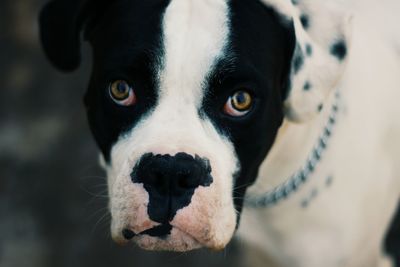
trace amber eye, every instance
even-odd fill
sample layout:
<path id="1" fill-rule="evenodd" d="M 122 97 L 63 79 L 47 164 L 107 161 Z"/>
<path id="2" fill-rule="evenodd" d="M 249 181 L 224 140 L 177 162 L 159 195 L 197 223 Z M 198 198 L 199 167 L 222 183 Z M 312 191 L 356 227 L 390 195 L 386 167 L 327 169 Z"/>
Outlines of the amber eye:
<path id="1" fill-rule="evenodd" d="M 243 91 L 238 91 L 229 97 L 224 107 L 224 112 L 229 115 L 237 117 L 242 116 L 243 116 L 249 112 L 251 108 L 253 103 L 253 99 L 249 92 Z"/>
<path id="2" fill-rule="evenodd" d="M 125 106 L 130 106 L 135 104 L 136 102 L 136 96 L 134 92 L 132 87 L 126 81 L 122 80 L 119 80 L 112 82 L 109 87 L 109 89 L 110 95 L 114 102 L 120 105 Z"/>

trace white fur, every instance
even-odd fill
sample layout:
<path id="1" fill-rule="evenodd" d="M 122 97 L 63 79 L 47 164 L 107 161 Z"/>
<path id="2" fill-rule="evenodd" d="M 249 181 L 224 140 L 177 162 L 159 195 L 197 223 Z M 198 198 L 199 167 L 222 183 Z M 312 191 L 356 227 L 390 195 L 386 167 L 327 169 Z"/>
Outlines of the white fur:
<path id="1" fill-rule="evenodd" d="M 365 13 L 354 10 L 354 15 L 352 44 L 348 52 L 348 64 L 342 77 L 336 87 L 340 90 L 342 97 L 341 107 L 338 120 L 326 154 L 308 183 L 288 199 L 274 207 L 263 209 L 244 208 L 240 232 L 241 237 L 259 247 L 278 267 L 331 267 L 392 266 L 382 251 L 383 238 L 400 196 L 400 170 L 398 162 L 398 155 L 400 151 L 400 108 L 397 103 L 400 96 L 400 57 L 391 40 L 378 29 Z M 275 143 L 267 158 L 262 164 L 257 182 L 249 190 L 248 194 L 257 194 L 268 191 L 282 182 L 302 166 L 321 132 L 328 118 L 332 95 L 324 103 L 327 108 L 313 120 L 298 125 L 286 119 Z M 327 13 L 320 1 L 301 1 L 299 8 L 307 8 L 313 23 L 317 25 L 317 30 L 310 29 L 309 37 L 323 41 L 329 33 L 322 30 L 324 23 L 331 24 L 334 18 L 318 15 Z M 302 202 L 309 199 L 313 190 L 318 190 L 318 195 L 314 197 L 306 208 L 302 207 Z M 327 176 L 333 176 L 333 185 L 327 186 Z M 371 11 L 375 8 L 372 1 L 368 1 Z M 385 9 L 389 15 L 396 10 Z"/>
<path id="2" fill-rule="evenodd" d="M 163 19 L 164 53 L 163 64 L 159 70 L 159 100 L 154 110 L 149 114 L 130 132 L 121 138 L 112 149 L 111 158 L 112 165 L 108 168 L 109 186 L 110 191 L 113 235 L 115 239 L 122 241 L 121 230 L 128 226 L 137 233 L 157 225 L 148 218 L 146 211 L 149 196 L 142 185 L 134 184 L 130 181 L 130 173 L 142 155 L 148 153 L 174 155 L 181 152 L 210 159 L 212 169 L 213 183 L 208 187 L 201 187 L 196 189 L 190 205 L 179 211 L 171 223 L 174 227 L 172 234 L 165 240 L 142 236 L 135 239 L 140 246 L 149 249 L 186 250 L 198 247 L 200 243 L 204 246 L 216 249 L 224 247 L 232 237 L 235 228 L 236 220 L 232 197 L 233 175 L 237 168 L 237 161 L 232 144 L 227 139 L 220 135 L 209 120 L 200 118 L 198 112 L 204 97 L 204 83 L 217 58 L 223 54 L 228 34 L 228 14 L 226 0 L 173 0 L 167 8 Z"/>
<path id="3" fill-rule="evenodd" d="M 289 21 L 293 20 L 295 30 L 297 45 L 294 54 L 294 58 L 300 54 L 304 55 L 304 64 L 298 73 L 291 72 L 291 86 L 289 95 L 284 104 L 286 117 L 293 121 L 300 122 L 308 120 L 314 117 L 318 112 L 318 106 L 325 101 L 329 94 L 337 84 L 341 77 L 345 68 L 347 60 L 340 61 L 330 54 L 331 45 L 336 41 L 341 39 L 345 41 L 347 45 L 350 45 L 351 29 L 351 16 L 340 8 L 338 4 L 332 1 L 313 1 L 312 5 L 305 6 L 312 7 L 312 11 L 304 7 L 304 1 L 300 1 L 299 5 L 293 6 L 291 1 L 269 0 L 261 0 L 266 5 L 272 7 L 285 18 L 284 19 Z M 312 22 L 311 31 L 306 31 L 303 27 L 300 21 L 300 17 L 303 12 L 307 14 L 312 14 Z M 311 57 L 306 57 L 306 44 L 311 45 L 313 52 Z M 314 89 L 304 92 L 303 87 L 306 82 L 310 83 Z M 312 12 L 316 9 L 319 12 Z"/>

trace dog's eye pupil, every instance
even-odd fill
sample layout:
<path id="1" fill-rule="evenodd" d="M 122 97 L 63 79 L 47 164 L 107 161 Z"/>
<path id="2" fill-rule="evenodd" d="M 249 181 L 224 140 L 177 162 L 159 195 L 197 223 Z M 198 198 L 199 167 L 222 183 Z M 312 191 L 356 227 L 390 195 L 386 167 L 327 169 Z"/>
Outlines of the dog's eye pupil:
<path id="1" fill-rule="evenodd" d="M 133 89 L 129 84 L 129 83 L 123 80 L 118 80 L 113 82 L 112 82 L 109 87 L 110 95 L 114 102 L 115 102 L 120 105 L 124 106 L 128 106 L 133 105 L 136 101 L 136 97 L 133 91 Z"/>
<path id="2" fill-rule="evenodd" d="M 253 103 L 253 98 L 251 94 L 246 91 L 242 90 L 241 91 L 237 91 L 237 92 L 230 96 L 224 107 L 224 113 L 225 113 L 233 117 L 240 117 L 245 115 L 249 112 L 252 107 Z"/>
<path id="3" fill-rule="evenodd" d="M 117 89 L 119 93 L 124 94 L 126 93 L 128 88 L 126 83 L 119 82 L 117 86 Z"/>
<path id="4" fill-rule="evenodd" d="M 232 102 L 232 106 L 236 109 L 240 111 L 243 111 L 249 109 L 252 104 L 252 99 L 249 93 L 248 93 L 244 91 L 240 91 L 236 93 L 235 93 L 232 98 L 231 100 Z"/>
<path id="5" fill-rule="evenodd" d="M 120 101 L 126 99 L 129 95 L 129 93 L 130 87 L 126 81 L 119 80 L 112 83 L 111 86 L 110 90 L 113 98 Z"/>

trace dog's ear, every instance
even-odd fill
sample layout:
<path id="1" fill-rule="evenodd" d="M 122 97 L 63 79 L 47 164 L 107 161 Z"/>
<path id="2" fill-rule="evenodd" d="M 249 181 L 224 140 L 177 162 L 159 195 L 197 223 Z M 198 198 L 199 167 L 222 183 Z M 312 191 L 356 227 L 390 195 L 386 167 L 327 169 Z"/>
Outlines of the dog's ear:
<path id="1" fill-rule="evenodd" d="M 349 51 L 352 21 L 351 16 L 344 10 L 340 7 L 326 3 L 331 1 L 291 0 L 291 7 L 285 10 L 291 13 L 294 25 L 297 43 L 293 55 L 288 94 L 284 104 L 286 118 L 292 121 L 299 122 L 308 120 L 320 112 L 331 91 L 339 84 L 345 68 Z"/>
<path id="2" fill-rule="evenodd" d="M 81 33 L 88 15 L 87 13 L 89 0 L 52 0 L 44 6 L 40 14 L 39 18 L 40 36 L 43 48 L 47 56 L 54 66 L 63 71 L 74 71 L 79 65 L 81 60 L 80 45 L 80 39 Z"/>

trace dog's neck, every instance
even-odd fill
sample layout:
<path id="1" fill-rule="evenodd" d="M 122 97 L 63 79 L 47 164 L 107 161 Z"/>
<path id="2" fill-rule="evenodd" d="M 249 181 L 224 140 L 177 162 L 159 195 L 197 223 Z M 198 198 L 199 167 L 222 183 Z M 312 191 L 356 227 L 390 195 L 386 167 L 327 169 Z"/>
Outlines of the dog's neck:
<path id="1" fill-rule="evenodd" d="M 320 115 L 308 122 L 300 124 L 295 123 L 285 120 L 278 133 L 275 143 L 266 159 L 260 167 L 258 178 L 254 186 L 250 187 L 247 193 L 250 205 L 265 206 L 279 202 L 284 198 L 275 198 L 279 195 L 286 194 L 288 198 L 293 193 L 301 190 L 302 184 L 299 183 L 299 177 L 294 181 L 294 174 L 299 174 L 299 170 L 307 168 L 310 163 L 310 154 L 315 153 L 316 143 L 318 148 L 318 152 L 323 152 L 323 150 L 329 143 L 328 139 L 331 134 L 330 132 L 335 123 L 332 119 L 336 120 L 339 98 L 332 95 L 326 103 L 326 107 L 321 111 Z M 312 183 L 311 179 L 313 175 L 312 171 L 306 171 L 308 174 L 303 175 L 301 182 Z M 321 134 L 329 129 L 329 136 L 324 136 L 324 145 L 319 147 L 317 143 L 321 142 Z M 317 168 L 320 157 L 318 155 L 318 159 L 313 158 L 312 163 Z M 292 183 L 297 183 L 296 187 L 290 186 L 283 186 Z"/>

